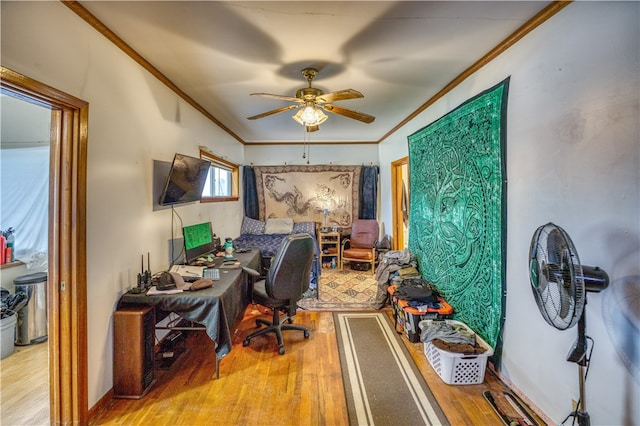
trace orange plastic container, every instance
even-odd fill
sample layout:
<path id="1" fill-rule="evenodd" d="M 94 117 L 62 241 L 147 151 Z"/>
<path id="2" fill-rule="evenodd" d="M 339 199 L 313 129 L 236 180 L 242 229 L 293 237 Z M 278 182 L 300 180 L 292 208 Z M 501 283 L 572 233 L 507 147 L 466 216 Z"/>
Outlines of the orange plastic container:
<path id="1" fill-rule="evenodd" d="M 394 294 L 397 286 L 389 286 L 388 291 L 391 301 L 392 307 L 396 321 L 396 330 L 403 329 L 405 335 L 409 341 L 415 343 L 420 341 L 420 330 L 418 325 L 420 321 L 428 319 L 450 319 L 454 311 L 453 307 L 446 302 L 442 297 L 438 296 L 438 300 L 440 305 L 438 309 L 430 307 L 425 311 L 420 310 L 409 305 L 408 301 L 395 297 Z"/>

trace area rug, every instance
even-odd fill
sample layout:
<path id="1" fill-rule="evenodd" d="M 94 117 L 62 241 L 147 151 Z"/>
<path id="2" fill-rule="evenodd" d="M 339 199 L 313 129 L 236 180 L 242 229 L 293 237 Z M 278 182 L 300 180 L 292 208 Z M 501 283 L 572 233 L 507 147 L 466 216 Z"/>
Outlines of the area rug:
<path id="1" fill-rule="evenodd" d="M 355 425 L 449 425 L 448 421 L 420 373 L 393 327 L 387 315 L 379 312 L 335 312 L 334 317 L 350 424 Z"/>
<path id="2" fill-rule="evenodd" d="M 370 310 L 375 300 L 377 286 L 377 282 L 374 275 L 370 271 L 362 272 L 354 271 L 347 269 L 323 269 L 319 279 L 319 293 L 317 299 L 315 293 L 311 293 L 297 303 L 299 307 L 306 310 L 360 310 L 365 309 Z"/>

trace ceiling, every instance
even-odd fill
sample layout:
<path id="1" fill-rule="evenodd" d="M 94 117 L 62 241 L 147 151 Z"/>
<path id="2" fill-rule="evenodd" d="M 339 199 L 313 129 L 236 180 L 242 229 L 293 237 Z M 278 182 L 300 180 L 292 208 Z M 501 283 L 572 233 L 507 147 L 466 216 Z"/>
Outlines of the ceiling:
<path id="1" fill-rule="evenodd" d="M 201 107 L 207 115 L 242 143 L 359 142 L 380 142 L 443 88 L 535 16 L 551 2 L 545 1 L 440 1 L 363 1 L 349 2 L 281 1 L 233 2 L 211 1 L 82 1 L 74 6 L 77 13 L 84 7 L 84 18 L 95 25 L 99 21 L 131 48 L 149 63 L 181 92 Z M 364 94 L 363 98 L 334 102 L 338 106 L 376 116 L 374 123 L 367 124 L 332 113 L 318 131 L 309 133 L 291 118 L 297 110 L 287 111 L 256 120 L 246 118 L 292 104 L 282 100 L 250 95 L 256 91 L 295 97 L 296 90 L 308 86 L 301 69 L 314 66 L 320 72 L 312 84 L 326 93 L 344 89 L 354 89 Z"/>

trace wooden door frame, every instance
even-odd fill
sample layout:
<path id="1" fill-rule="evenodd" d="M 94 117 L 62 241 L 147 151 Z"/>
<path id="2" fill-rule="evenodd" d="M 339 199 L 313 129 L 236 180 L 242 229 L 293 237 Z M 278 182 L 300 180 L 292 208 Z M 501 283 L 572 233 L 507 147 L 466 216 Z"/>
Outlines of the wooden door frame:
<path id="1" fill-rule="evenodd" d="M 391 164 L 391 179 L 392 201 L 393 246 L 393 250 L 402 250 L 404 247 L 404 235 L 402 227 L 402 199 L 403 195 L 402 188 L 403 183 L 401 171 L 402 167 L 406 165 L 408 166 L 409 160 L 408 156 L 394 161 Z"/>
<path id="2" fill-rule="evenodd" d="M 49 380 L 50 394 L 50 423 L 54 425 L 87 424 L 88 418 L 86 280 L 86 162 L 88 119 L 88 103 L 4 67 L 0 67 L 0 86 L 13 96 L 51 109 L 51 130 L 49 200 L 48 307 Z"/>

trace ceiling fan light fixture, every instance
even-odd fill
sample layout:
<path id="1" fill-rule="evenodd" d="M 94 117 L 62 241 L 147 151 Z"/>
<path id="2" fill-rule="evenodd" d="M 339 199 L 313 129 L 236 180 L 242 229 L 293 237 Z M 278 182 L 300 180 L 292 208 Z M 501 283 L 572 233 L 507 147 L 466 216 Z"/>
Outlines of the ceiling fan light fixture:
<path id="1" fill-rule="evenodd" d="M 329 117 L 325 114 L 323 112 L 320 108 L 314 108 L 313 114 L 314 112 L 316 122 L 314 123 L 317 125 L 324 123 L 327 119 Z"/>
<path id="2" fill-rule="evenodd" d="M 328 116 L 322 112 L 322 110 L 316 107 L 311 103 L 306 106 L 298 111 L 292 118 L 300 124 L 306 126 L 317 126 L 321 124 L 327 120 Z"/>
<path id="3" fill-rule="evenodd" d="M 303 111 L 302 116 L 303 121 L 307 124 L 313 124 L 317 121 L 318 117 L 317 119 L 315 108 L 311 106 L 306 106 Z"/>
<path id="4" fill-rule="evenodd" d="M 370 123 L 376 120 L 374 116 L 349 109 L 336 106 L 332 102 L 362 98 L 362 93 L 352 89 L 346 89 L 328 93 L 326 94 L 320 89 L 312 87 L 312 81 L 318 75 L 318 70 L 313 68 L 304 68 L 303 75 L 308 82 L 308 87 L 297 90 L 295 97 L 266 93 L 253 93 L 250 95 L 257 95 L 275 99 L 282 100 L 295 103 L 292 105 L 279 108 L 246 118 L 252 120 L 262 118 L 283 112 L 292 109 L 299 109 L 292 117 L 299 124 L 306 127 L 306 132 L 313 132 L 319 130 L 319 125 L 325 122 L 328 118 L 324 111 L 339 115 L 365 123 Z"/>

